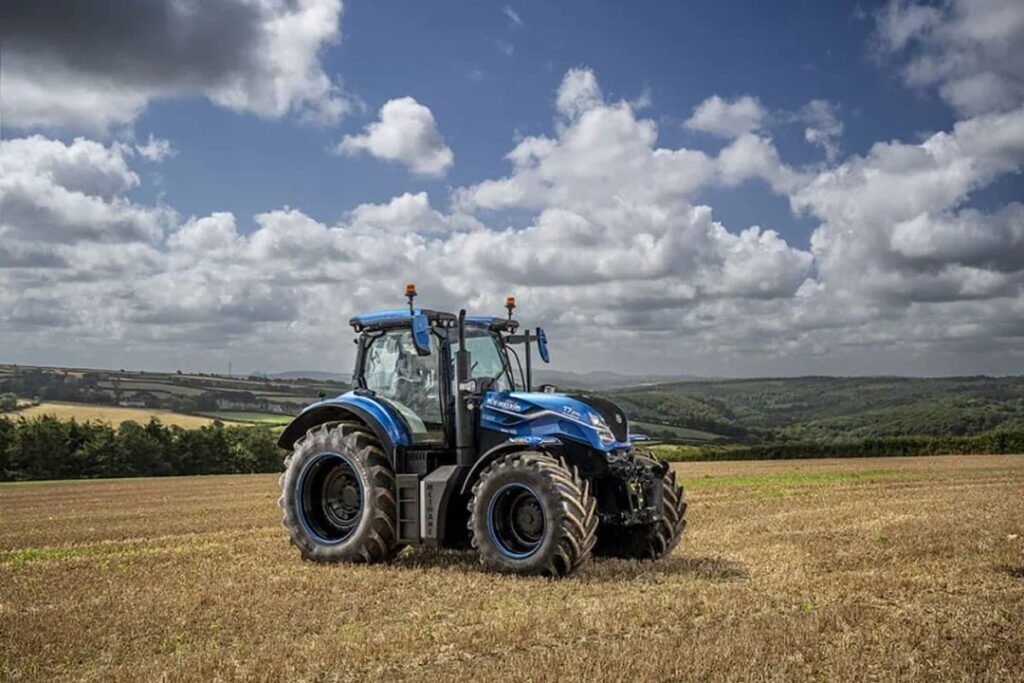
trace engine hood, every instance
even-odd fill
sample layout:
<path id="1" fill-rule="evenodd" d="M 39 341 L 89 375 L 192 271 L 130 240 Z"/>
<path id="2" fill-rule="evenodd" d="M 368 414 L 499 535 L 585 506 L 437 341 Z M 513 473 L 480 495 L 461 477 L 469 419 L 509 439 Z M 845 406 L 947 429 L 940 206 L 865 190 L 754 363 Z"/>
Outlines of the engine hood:
<path id="1" fill-rule="evenodd" d="M 535 434 L 539 435 L 562 436 L 585 442 L 602 450 L 612 450 L 629 446 L 628 422 L 622 411 L 612 403 L 603 399 L 583 394 L 576 395 L 533 392 L 493 392 L 487 394 L 482 403 L 484 425 L 490 428 L 519 435 Z M 614 435 L 614 443 L 603 443 L 598 437 L 593 422 L 592 415 L 602 418 Z"/>

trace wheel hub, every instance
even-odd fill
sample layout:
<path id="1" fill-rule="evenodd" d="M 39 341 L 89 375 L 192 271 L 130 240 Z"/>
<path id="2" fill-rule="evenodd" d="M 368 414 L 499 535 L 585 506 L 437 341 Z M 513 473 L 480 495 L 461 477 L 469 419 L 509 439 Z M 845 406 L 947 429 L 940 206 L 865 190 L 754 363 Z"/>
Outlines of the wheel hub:
<path id="1" fill-rule="evenodd" d="M 522 484 L 509 484 L 500 489 L 490 501 L 488 522 L 492 538 L 500 550 L 509 557 L 520 559 L 533 554 L 540 546 L 543 540 L 546 524 L 545 514 L 537 494 L 530 488 Z"/>
<path id="2" fill-rule="evenodd" d="M 305 526 L 321 543 L 337 543 L 344 540 L 353 533 L 361 517 L 363 506 L 362 485 L 354 468 L 347 458 L 335 453 L 325 453 L 311 460 L 303 471 L 299 488 L 299 511 Z"/>

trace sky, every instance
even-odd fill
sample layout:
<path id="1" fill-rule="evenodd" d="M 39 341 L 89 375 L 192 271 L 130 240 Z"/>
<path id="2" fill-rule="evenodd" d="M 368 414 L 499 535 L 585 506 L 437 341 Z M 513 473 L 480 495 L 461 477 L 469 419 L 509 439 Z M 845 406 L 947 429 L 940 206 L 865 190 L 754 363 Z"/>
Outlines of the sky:
<path id="1" fill-rule="evenodd" d="M 353 359 L 351 315 L 403 305 L 404 284 L 416 282 L 423 307 L 500 314 L 506 294 L 518 297 L 520 321 L 547 329 L 555 369 L 714 376 L 1024 374 L 1024 4 L 1016 0 L 889 1 L 848 3 L 674 2 L 454 2 L 303 0 L 112 0 L 104 2 L 9 0 L 0 11 L 0 362 L 137 369 L 266 372 L 297 370 L 350 371 Z"/>

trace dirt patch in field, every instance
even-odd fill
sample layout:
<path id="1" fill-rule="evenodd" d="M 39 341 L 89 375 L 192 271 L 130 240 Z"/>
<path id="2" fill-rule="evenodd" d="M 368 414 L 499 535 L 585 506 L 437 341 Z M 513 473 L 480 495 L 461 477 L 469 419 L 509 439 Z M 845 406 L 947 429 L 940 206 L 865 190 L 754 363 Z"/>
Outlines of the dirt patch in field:
<path id="1" fill-rule="evenodd" d="M 226 476 L 0 486 L 0 679 L 152 680 L 280 679 L 585 680 L 771 679 L 1018 680 L 1024 667 L 1024 458 L 1014 456 L 680 464 L 675 469 L 690 487 L 687 537 L 673 556 L 661 562 L 593 561 L 574 578 L 560 581 L 492 575 L 481 569 L 472 553 L 408 548 L 389 566 L 319 566 L 301 562 L 278 524 L 276 475 Z"/>

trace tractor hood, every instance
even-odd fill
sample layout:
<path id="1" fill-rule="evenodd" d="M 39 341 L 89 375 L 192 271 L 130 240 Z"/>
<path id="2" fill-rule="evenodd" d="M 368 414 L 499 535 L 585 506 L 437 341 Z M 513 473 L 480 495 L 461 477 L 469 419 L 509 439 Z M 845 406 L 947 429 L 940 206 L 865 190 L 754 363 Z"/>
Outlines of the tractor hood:
<path id="1" fill-rule="evenodd" d="M 626 417 L 615 404 L 595 396 L 528 392 L 491 392 L 486 395 L 482 403 L 481 426 L 517 436 L 545 436 L 562 437 L 583 442 L 599 450 L 609 451 L 628 447 L 630 442 Z"/>

